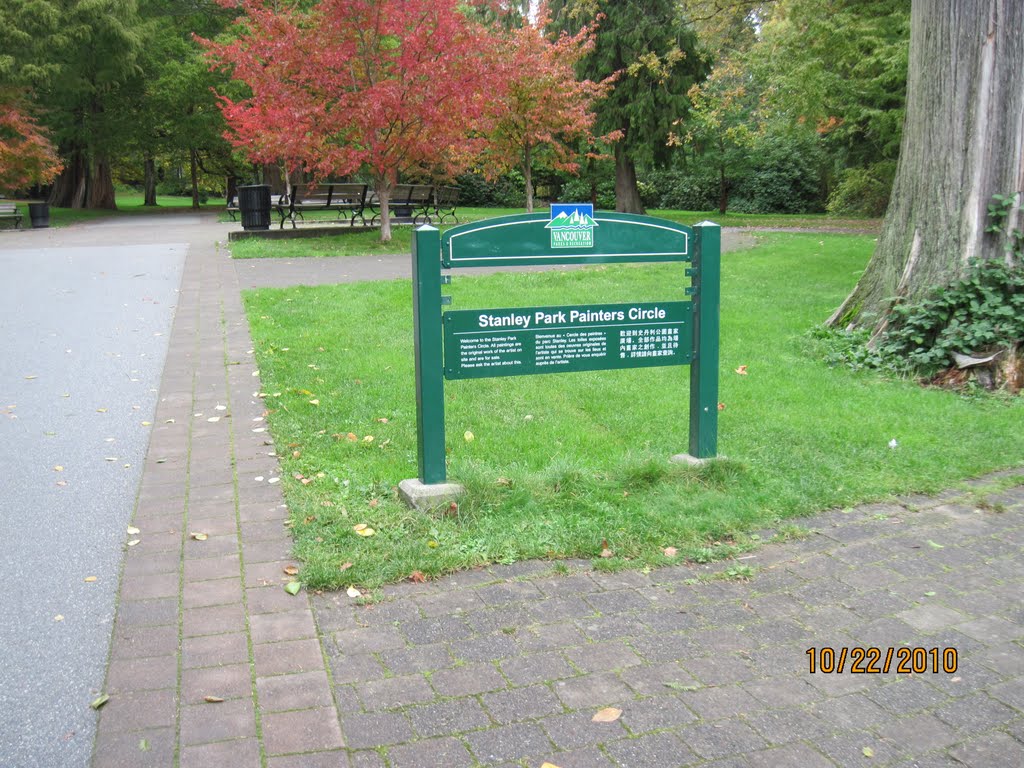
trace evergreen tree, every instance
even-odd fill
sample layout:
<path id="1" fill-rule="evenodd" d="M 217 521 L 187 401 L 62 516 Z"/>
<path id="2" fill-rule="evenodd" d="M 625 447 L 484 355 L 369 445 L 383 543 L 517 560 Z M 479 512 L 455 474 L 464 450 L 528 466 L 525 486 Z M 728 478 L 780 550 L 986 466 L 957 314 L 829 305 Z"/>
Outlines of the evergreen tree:
<path id="1" fill-rule="evenodd" d="M 669 137 L 677 121 L 686 116 L 689 108 L 688 90 L 707 75 L 707 65 L 697 53 L 697 39 L 682 15 L 682 6 L 674 0 L 556 0 L 551 5 L 555 26 L 575 33 L 595 17 L 599 22 L 594 50 L 582 59 L 578 67 L 578 76 L 597 82 L 619 72 L 614 91 L 597 106 L 596 134 L 621 133 L 621 138 L 614 144 L 616 209 L 623 212 L 644 213 L 636 178 L 636 163 L 665 164 L 670 156 Z"/>

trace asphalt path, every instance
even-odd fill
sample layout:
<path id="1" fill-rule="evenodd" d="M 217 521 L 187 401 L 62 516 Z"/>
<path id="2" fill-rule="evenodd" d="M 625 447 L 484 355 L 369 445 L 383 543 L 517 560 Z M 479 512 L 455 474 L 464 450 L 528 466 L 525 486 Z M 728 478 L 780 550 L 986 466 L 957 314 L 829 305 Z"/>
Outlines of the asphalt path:
<path id="1" fill-rule="evenodd" d="M 63 236 L 42 232 L 0 235 L 0 575 L 0 767 L 78 768 L 89 763 L 98 714 L 89 707 L 103 685 L 121 562 L 148 441 L 187 247 L 183 244 L 59 246 Z M 73 241 L 122 243 L 132 238 L 112 221 Z"/>

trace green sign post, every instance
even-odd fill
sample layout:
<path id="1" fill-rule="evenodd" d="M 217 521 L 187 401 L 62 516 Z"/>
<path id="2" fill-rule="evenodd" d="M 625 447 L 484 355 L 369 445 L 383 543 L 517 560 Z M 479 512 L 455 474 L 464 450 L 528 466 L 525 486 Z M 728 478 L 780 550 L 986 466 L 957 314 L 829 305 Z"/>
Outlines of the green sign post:
<path id="1" fill-rule="evenodd" d="M 554 205 L 550 214 L 528 214 L 495 218 L 456 227 L 441 235 L 437 229 L 426 225 L 416 229 L 413 244 L 413 298 L 419 482 L 424 486 L 446 483 L 443 380 L 690 364 L 690 404 L 689 455 L 702 460 L 716 456 L 719 335 L 720 227 L 707 221 L 692 228 L 652 217 L 593 211 L 591 205 Z M 692 281 L 685 291 L 692 300 L 543 307 L 526 307 L 441 311 L 451 300 L 441 295 L 442 285 L 450 283 L 450 276 L 442 276 L 441 268 L 660 261 L 688 262 L 685 274 Z"/>

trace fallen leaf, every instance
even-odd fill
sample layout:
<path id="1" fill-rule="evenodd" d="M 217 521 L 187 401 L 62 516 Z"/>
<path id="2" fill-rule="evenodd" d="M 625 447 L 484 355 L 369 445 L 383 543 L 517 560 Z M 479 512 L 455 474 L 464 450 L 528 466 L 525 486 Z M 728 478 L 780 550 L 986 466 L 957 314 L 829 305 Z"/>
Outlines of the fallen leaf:
<path id="1" fill-rule="evenodd" d="M 321 402 L 317 399 L 312 399 L 308 401 L 310 404 L 318 406 Z"/>
<path id="2" fill-rule="evenodd" d="M 622 710 L 612 707 L 607 707 L 597 712 L 592 718 L 592 722 L 601 723 L 609 723 L 617 721 L 622 714 Z"/>
<path id="3" fill-rule="evenodd" d="M 466 442 L 470 442 L 474 441 L 475 437 L 473 433 L 472 432 L 467 430 L 464 434 L 464 438 Z"/>
<path id="4" fill-rule="evenodd" d="M 190 535 L 191 538 L 198 541 L 204 541 L 208 539 L 208 534 L 201 532 L 191 532 Z"/>
<path id="5" fill-rule="evenodd" d="M 298 581 L 290 581 L 284 586 L 284 590 L 291 595 L 297 595 L 301 588 L 302 584 Z"/>
<path id="6" fill-rule="evenodd" d="M 54 465 L 53 470 L 57 472 L 61 472 L 64 471 L 64 467 L 61 465 Z"/>
<path id="7" fill-rule="evenodd" d="M 377 499 L 373 499 L 368 503 L 371 508 L 375 508 L 379 506 L 379 500 Z"/>
<path id="8" fill-rule="evenodd" d="M 27 380 L 30 380 L 38 378 L 38 376 L 36 375 L 29 375 L 25 376 L 26 381 Z"/>
<path id="9" fill-rule="evenodd" d="M 739 375 L 748 375 L 747 369 L 747 365 L 741 365 L 734 371 Z"/>
<path id="10" fill-rule="evenodd" d="M 343 571 L 347 570 L 353 566 L 353 562 L 347 562 L 339 566 L 339 571 Z"/>
<path id="11" fill-rule="evenodd" d="M 147 739 L 143 738 L 144 739 L 140 739 L 138 747 L 140 751 L 146 752 L 150 750 L 150 746 Z"/>
<path id="12" fill-rule="evenodd" d="M 726 407 L 725 403 L 719 402 L 717 408 L 720 411 L 724 411 Z"/>
<path id="13" fill-rule="evenodd" d="M 347 595 L 351 598 L 357 598 L 363 595 L 359 590 L 354 587 L 349 587 L 346 591 Z"/>
<path id="14" fill-rule="evenodd" d="M 289 565 L 284 567 L 283 572 L 288 575 L 297 575 L 299 571 L 298 567 L 294 565 Z"/>
<path id="15" fill-rule="evenodd" d="M 546 762 L 541 765 L 541 768 L 559 768 L 559 767 L 549 762 Z"/>
<path id="16" fill-rule="evenodd" d="M 371 443 L 374 441 L 374 437 L 372 435 L 368 435 L 363 438 L 363 441 L 367 443 Z"/>
<path id="17" fill-rule="evenodd" d="M 496 481 L 496 485 L 504 487 L 511 487 L 512 483 L 510 479 L 503 477 L 499 477 Z"/>
<path id="18" fill-rule="evenodd" d="M 148 426 L 152 425 L 152 422 L 148 421 L 142 421 L 141 424 L 143 426 Z"/>
<path id="19" fill-rule="evenodd" d="M 226 410 L 227 406 L 222 405 L 218 404 L 219 405 L 215 406 L 215 410 L 222 411 Z"/>
<path id="20" fill-rule="evenodd" d="M 863 756 L 870 758 L 874 756 L 874 754 L 873 750 L 869 747 L 864 747 L 861 752 L 865 755 Z"/>
<path id="21" fill-rule="evenodd" d="M 126 542 L 128 547 L 133 547 L 140 543 L 140 539 L 133 539 Z"/>
<path id="22" fill-rule="evenodd" d="M 98 577 L 94 576 L 88 576 L 84 578 L 84 582 L 89 583 L 96 582 Z"/>
<path id="23" fill-rule="evenodd" d="M 64 480 L 60 480 L 56 481 L 56 483 L 57 487 L 58 486 L 64 487 L 68 485 L 68 482 Z"/>
<path id="24" fill-rule="evenodd" d="M 607 540 L 605 539 L 602 543 L 602 549 L 600 555 L 601 558 L 610 558 L 614 556 L 613 552 L 609 549 Z"/>
<path id="25" fill-rule="evenodd" d="M 358 440 L 358 436 L 353 433 L 349 432 L 351 433 L 347 433 L 346 437 L 349 441 L 353 441 L 353 442 Z"/>
<path id="26" fill-rule="evenodd" d="M 385 424 L 389 423 L 389 419 L 381 417 L 383 418 L 379 418 L 375 420 L 380 423 Z"/>
<path id="27" fill-rule="evenodd" d="M 365 537 L 369 537 L 375 535 L 375 530 L 364 523 L 361 523 L 354 526 L 353 529 L 358 535 Z"/>
<path id="28" fill-rule="evenodd" d="M 408 580 L 414 583 L 425 583 L 427 580 L 424 574 L 418 570 L 413 572 L 412 572 L 408 578 Z"/>
<path id="29" fill-rule="evenodd" d="M 99 710 L 103 706 L 109 701 L 109 695 L 104 693 L 91 702 L 90 707 L 95 710 Z"/>
<path id="30" fill-rule="evenodd" d="M 297 450 L 296 450 L 292 452 L 292 457 L 297 459 L 301 457 L 301 452 Z"/>
<path id="31" fill-rule="evenodd" d="M 945 546 L 938 543 L 928 539 L 927 543 L 931 548 L 938 549 L 943 549 L 944 547 Z"/>
<path id="32" fill-rule="evenodd" d="M 224 699 L 220 697 L 212 695 L 204 696 L 204 701 L 210 703 L 220 703 L 224 701 Z"/>
<path id="33" fill-rule="evenodd" d="M 59 622 L 64 620 L 64 616 L 59 614 L 53 617 L 55 622 Z"/>
<path id="34" fill-rule="evenodd" d="M 678 551 L 677 548 L 669 546 L 663 549 L 663 554 L 667 557 L 675 557 Z"/>
<path id="35" fill-rule="evenodd" d="M 207 421 L 211 423 L 219 422 L 220 418 L 219 416 L 208 417 Z"/>
<path id="36" fill-rule="evenodd" d="M 137 529 L 139 528 L 133 526 L 129 526 L 128 528 L 127 526 L 126 532 L 130 535 L 136 535 L 140 533 L 140 529 Z"/>

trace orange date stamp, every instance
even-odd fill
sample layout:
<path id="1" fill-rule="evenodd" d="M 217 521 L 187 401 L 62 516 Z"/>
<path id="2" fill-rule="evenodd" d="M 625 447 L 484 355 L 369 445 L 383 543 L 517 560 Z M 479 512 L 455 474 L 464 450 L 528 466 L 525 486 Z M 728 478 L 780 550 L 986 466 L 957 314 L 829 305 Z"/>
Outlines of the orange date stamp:
<path id="1" fill-rule="evenodd" d="M 806 654 L 809 658 L 809 670 L 811 674 L 821 673 L 826 674 L 848 672 L 854 674 L 887 674 L 891 671 L 898 674 L 955 673 L 958 667 L 958 652 L 956 648 L 922 647 L 842 647 L 836 648 L 825 646 L 808 648 Z"/>

